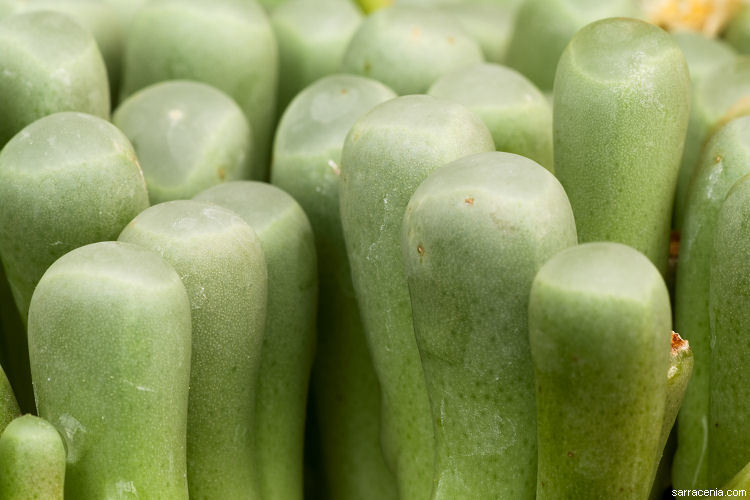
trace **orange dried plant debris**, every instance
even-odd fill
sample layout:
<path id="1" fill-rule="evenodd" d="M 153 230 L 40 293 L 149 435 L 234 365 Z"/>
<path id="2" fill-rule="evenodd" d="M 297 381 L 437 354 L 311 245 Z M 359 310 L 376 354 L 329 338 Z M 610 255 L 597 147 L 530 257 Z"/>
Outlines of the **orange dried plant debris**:
<path id="1" fill-rule="evenodd" d="M 743 0 L 644 0 L 644 5 L 649 21 L 669 31 L 686 30 L 699 31 L 709 36 L 716 36 L 743 4 Z"/>

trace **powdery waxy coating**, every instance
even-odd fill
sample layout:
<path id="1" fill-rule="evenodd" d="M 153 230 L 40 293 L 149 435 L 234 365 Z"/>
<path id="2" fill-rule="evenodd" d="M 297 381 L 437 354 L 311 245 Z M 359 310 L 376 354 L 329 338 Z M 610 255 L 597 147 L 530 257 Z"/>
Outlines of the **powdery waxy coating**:
<path id="1" fill-rule="evenodd" d="M 247 181 L 237 181 L 213 187 L 198 194 L 194 200 L 215 203 L 237 213 L 255 232 L 261 244 L 268 272 L 268 296 L 266 322 L 256 396 L 254 435 L 262 498 L 292 499 L 303 497 L 303 449 L 308 387 L 315 346 L 315 324 L 317 304 L 317 263 L 313 234 L 310 224 L 303 210 L 291 196 L 280 189 L 266 183 Z"/>
<path id="2" fill-rule="evenodd" d="M 501 63 L 505 61 L 510 40 L 513 33 L 516 7 L 512 2 L 504 2 L 458 2 L 441 6 L 441 10 L 454 17 L 469 36 L 475 40 L 482 50 L 485 60 L 489 62 Z"/>
<path id="3" fill-rule="evenodd" d="M 696 89 L 704 80 L 716 77 L 721 78 L 720 73 L 722 66 L 731 65 L 736 57 L 735 51 L 726 43 L 718 39 L 709 37 L 698 32 L 686 31 L 679 31 L 670 33 L 680 47 L 685 57 L 689 70 L 691 82 L 691 113 L 675 195 L 673 219 L 673 227 L 678 230 L 682 228 L 684 221 L 685 206 L 688 189 L 701 151 L 705 142 L 705 138 L 695 136 L 702 133 L 697 126 L 695 110 L 699 99 Z"/>
<path id="4" fill-rule="evenodd" d="M 491 133 L 497 150 L 517 154 L 530 158 L 551 171 L 553 167 L 552 142 L 552 108 L 546 97 L 526 78 L 514 70 L 500 65 L 488 63 L 480 63 L 447 74 L 438 79 L 428 90 L 428 94 L 440 98 L 453 100 L 464 105 L 474 112 L 484 121 Z"/>
<path id="5" fill-rule="evenodd" d="M 361 12 L 351 0 L 320 0 L 313 2 L 306 0 L 293 0 L 285 3 L 272 11 L 270 18 L 279 47 L 279 60 L 280 64 L 278 106 L 279 113 L 283 112 L 289 103 L 300 91 L 320 78 L 338 72 L 343 58 L 344 52 L 352 36 L 364 18 Z"/>
<path id="6" fill-rule="evenodd" d="M 121 26 L 117 11 L 109 3 L 98 0 L 39 0 L 29 1 L 18 0 L 18 4 L 15 13 L 44 10 L 53 10 L 69 16 L 77 23 L 92 34 L 102 55 L 107 71 L 111 101 L 115 103 L 118 90 L 122 63 L 121 59 L 123 42 L 125 33 Z"/>
<path id="7" fill-rule="evenodd" d="M 42 11 L 9 16 L 0 22 L 0 88 L 0 148 L 4 145 L 21 129 L 38 119 L 50 114 L 63 111 L 80 111 L 108 119 L 110 110 L 109 89 L 106 70 L 101 54 L 92 35 L 67 16 L 58 12 Z"/>
<path id="8" fill-rule="evenodd" d="M 519 7 L 515 20 L 515 28 L 509 45 L 506 63 L 523 74 L 543 91 L 552 91 L 558 61 L 566 46 L 577 31 L 586 25 L 600 19 L 617 16 L 638 17 L 640 13 L 633 0 L 610 0 L 606 1 L 596 0 L 527 0 Z"/>
<path id="9" fill-rule="evenodd" d="M 688 190 L 705 144 L 710 137 L 701 136 L 706 133 L 702 128 L 706 125 L 701 125 L 696 111 L 701 105 L 697 102 L 702 99 L 697 91 L 699 85 L 705 80 L 713 78 L 715 73 L 717 78 L 722 78 L 723 67 L 731 66 L 737 55 L 730 45 L 719 39 L 706 36 L 701 33 L 690 31 L 679 31 L 671 34 L 685 56 L 690 72 L 691 93 L 690 118 L 685 146 L 682 152 L 682 161 L 675 194 L 674 212 L 672 223 L 676 230 L 682 229 L 684 222 Z"/>
<path id="10" fill-rule="evenodd" d="M 263 180 L 267 175 L 271 137 L 275 113 L 278 78 L 278 49 L 272 28 L 262 7 L 254 0 L 154 0 L 148 2 L 137 14 L 130 27 L 125 46 L 122 92 L 121 99 L 144 87 L 163 80 L 182 79 L 199 81 L 215 86 L 236 100 L 248 119 L 253 136 L 251 179 Z"/>
<path id="11" fill-rule="evenodd" d="M 340 196 L 342 224 L 352 271 L 353 282 L 371 354 L 382 392 L 382 443 L 386 461 L 395 473 L 401 497 L 417 500 L 428 497 L 432 488 L 433 460 L 433 437 L 428 396 L 412 324 L 412 313 L 401 248 L 401 228 L 405 208 L 414 190 L 436 168 L 465 155 L 495 150 L 492 137 L 480 119 L 460 104 L 421 95 L 398 97 L 377 106 L 357 121 L 347 136 L 342 153 Z"/>
<path id="12" fill-rule="evenodd" d="M 741 178 L 750 172 L 750 117 L 739 117 L 721 128 L 708 142 L 693 176 L 686 200 L 675 289 L 675 329 L 688 340 L 695 355 L 694 370 L 680 413 L 678 425 L 678 446 L 673 463 L 673 478 L 675 487 L 679 489 L 708 488 L 708 439 L 710 341 L 709 289 L 711 258 L 718 215 L 722 204 L 731 187 Z"/>
<path id="13" fill-rule="evenodd" d="M 695 83 L 691 103 L 690 118 L 675 199 L 675 224 L 678 229 L 682 226 L 688 189 L 700 158 L 701 152 L 708 139 L 720 128 L 732 119 L 750 113 L 750 56 L 737 56 L 713 69 L 710 74 Z"/>
<path id="14" fill-rule="evenodd" d="M 682 51 L 689 69 L 691 82 L 694 86 L 703 80 L 711 77 L 718 68 L 732 62 L 735 58 L 736 54 L 732 47 L 720 39 L 709 37 L 699 32 L 689 31 L 679 31 L 670 33 Z"/>
<path id="15" fill-rule="evenodd" d="M 57 428 L 65 442 L 67 451 L 65 498 L 109 499 L 130 495 L 145 498 L 187 499 L 185 444 L 191 347 L 190 305 L 186 291 L 174 269 L 155 253 L 130 244 L 115 242 L 102 242 L 83 246 L 64 255 L 49 268 L 35 290 L 30 309 L 28 333 L 32 375 L 39 414 Z"/>
<path id="16" fill-rule="evenodd" d="M 64 484 L 66 465 L 66 453 L 61 436 L 50 423 L 38 417 L 28 414 L 14 420 L 0 435 L 0 498 L 7 500 L 62 500 L 64 495 Z"/>
<path id="17" fill-rule="evenodd" d="M 141 164 L 152 204 L 181 199 L 187 199 L 207 188 L 225 181 L 249 178 L 252 143 L 250 127 L 241 109 L 228 95 L 209 85 L 188 81 L 170 81 L 155 84 L 138 91 L 123 102 L 114 113 L 113 122 L 131 141 Z"/>
<path id="18" fill-rule="evenodd" d="M 685 59 L 675 41 L 659 27 L 635 19 L 615 18 L 592 23 L 579 31 L 565 50 L 559 62 L 554 89 L 554 137 L 555 173 L 565 188 L 574 211 L 580 241 L 615 241 L 629 245 L 642 252 L 665 274 L 667 267 L 673 198 L 688 121 L 690 83 Z"/>
<path id="19" fill-rule="evenodd" d="M 386 84 L 400 95 L 424 93 L 435 80 L 447 72 L 485 60 L 481 50 L 475 41 L 469 37 L 452 17 L 434 8 L 411 6 L 394 6 L 381 9 L 367 17 L 353 36 L 345 53 L 342 68 L 346 72 L 376 79 Z"/>
<path id="20" fill-rule="evenodd" d="M 733 186 L 722 205 L 717 219 L 711 260 L 709 306 L 711 335 L 710 340 L 710 371 L 708 437 L 708 487 L 719 487 L 728 481 L 750 461 L 750 436 L 747 431 L 750 421 L 750 399 L 747 382 L 750 371 L 747 361 L 748 352 L 747 333 L 750 328 L 749 300 L 750 292 L 750 243 L 747 230 L 750 220 L 750 176 L 746 175 Z"/>
<path id="21" fill-rule="evenodd" d="M 600 242 L 584 244 L 560 252 L 545 264 L 534 279 L 529 300 L 529 324 L 531 348 L 537 386 L 539 463 L 537 499 L 560 498 L 595 499 L 610 496 L 635 499 L 647 498 L 659 458 L 667 391 L 667 374 L 670 366 L 671 316 L 668 290 L 659 272 L 645 256 L 631 248 L 618 243 Z"/>
<path id="22" fill-rule="evenodd" d="M 127 222 L 149 205 L 144 178 L 131 145 L 125 135 L 106 120 L 82 113 L 66 112 L 44 117 L 25 128 L 14 137 L 0 153 L 0 204 L 3 208 L 0 218 L 0 253 L 16 304 L 25 323 L 33 290 L 46 269 L 60 256 L 85 244 L 115 239 Z"/>
<path id="23" fill-rule="evenodd" d="M 3 430 L 12 420 L 21 415 L 20 409 L 12 388 L 1 365 L 0 368 L 0 434 L 2 434 Z"/>
<path id="24" fill-rule="evenodd" d="M 153 206 L 139 214 L 123 231 L 119 239 L 156 251 L 175 268 L 187 290 L 192 314 L 192 350 L 187 437 L 187 462 L 190 497 L 205 499 L 260 498 L 257 461 L 254 446 L 255 399 L 266 315 L 267 291 L 267 272 L 261 244 L 254 231 L 235 213 L 215 205 L 198 201 L 180 200 Z"/>
<path id="25" fill-rule="evenodd" d="M 377 105 L 396 96 L 394 92 L 378 81 L 352 75 L 334 75 L 321 79 L 301 92 L 287 108 L 277 129 L 274 150 L 271 181 L 292 195 L 300 204 L 309 218 L 315 236 L 319 271 L 318 340 L 312 378 L 314 403 L 321 440 L 327 493 L 332 500 L 391 500 L 396 498 L 395 480 L 385 464 L 380 444 L 380 389 L 367 346 L 363 327 L 354 293 L 339 211 L 339 190 L 341 151 L 348 131 L 359 117 Z"/>
<path id="26" fill-rule="evenodd" d="M 534 499 L 536 492 L 537 447 L 536 442 L 536 398 L 528 332 L 528 298 L 533 278 L 544 262 L 554 254 L 577 243 L 573 214 L 563 188 L 553 175 L 531 160 L 511 153 L 491 152 L 462 157 L 432 172 L 413 194 L 404 217 L 402 245 L 414 319 L 414 327 L 432 409 L 436 453 L 434 499 L 479 498 Z"/>

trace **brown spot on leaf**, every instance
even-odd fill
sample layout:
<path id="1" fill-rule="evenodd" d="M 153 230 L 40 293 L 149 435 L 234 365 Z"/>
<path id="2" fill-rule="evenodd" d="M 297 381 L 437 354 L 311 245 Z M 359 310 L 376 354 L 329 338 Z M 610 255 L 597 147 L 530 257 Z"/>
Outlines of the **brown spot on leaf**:
<path id="1" fill-rule="evenodd" d="M 449 36 L 447 39 L 448 43 L 452 45 L 455 44 L 455 38 L 453 36 Z"/>
<path id="2" fill-rule="evenodd" d="M 721 155 L 717 155 L 714 160 L 717 164 L 721 162 L 722 161 L 722 157 Z"/>
<path id="3" fill-rule="evenodd" d="M 421 244 L 417 246 L 417 252 L 419 255 L 420 256 L 424 256 L 425 251 L 423 246 Z"/>
<path id="4" fill-rule="evenodd" d="M 573 456 L 574 458 L 575 454 L 573 451 L 568 451 L 567 454 L 567 456 L 572 458 Z"/>
<path id="5" fill-rule="evenodd" d="M 340 92 L 343 96 L 344 95 L 348 93 L 348 90 L 345 88 L 342 88 Z"/>
<path id="6" fill-rule="evenodd" d="M 365 75 L 369 75 L 371 71 L 371 64 L 369 61 L 365 61 L 363 65 L 363 72 Z"/>
<path id="7" fill-rule="evenodd" d="M 689 349 L 689 342 L 681 337 L 677 332 L 671 331 L 671 347 L 672 355 L 676 355 L 680 352 Z"/>
<path id="8" fill-rule="evenodd" d="M 674 261 L 675 265 L 679 254 L 681 238 L 681 233 L 678 231 L 672 231 L 670 236 L 669 257 L 670 261 Z"/>
<path id="9" fill-rule="evenodd" d="M 464 200 L 467 205 L 473 205 L 474 203 L 474 198 L 472 197 L 468 197 Z"/>
<path id="10" fill-rule="evenodd" d="M 224 168 L 219 168 L 217 172 L 219 177 L 222 181 L 224 180 L 226 176 L 226 172 Z"/>

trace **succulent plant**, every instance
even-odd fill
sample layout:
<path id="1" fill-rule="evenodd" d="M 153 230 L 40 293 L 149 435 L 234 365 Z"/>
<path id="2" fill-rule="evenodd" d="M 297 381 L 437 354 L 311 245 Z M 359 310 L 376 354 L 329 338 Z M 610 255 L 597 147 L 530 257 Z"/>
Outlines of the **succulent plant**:
<path id="1" fill-rule="evenodd" d="M 347 135 L 342 154 L 340 191 L 341 217 L 354 286 L 371 354 L 382 392 L 382 444 L 387 462 L 395 473 L 400 496 L 416 500 L 428 497 L 432 488 L 434 454 L 430 408 L 422 366 L 413 331 L 412 313 L 401 248 L 401 230 L 404 211 L 413 192 L 429 173 L 448 162 L 469 154 L 495 150 L 489 131 L 477 116 L 459 104 L 427 96 L 414 95 L 396 98 L 378 105 L 358 120 Z"/>
<path id="2" fill-rule="evenodd" d="M 563 188 L 553 175 L 531 160 L 510 153 L 492 152 L 465 156 L 433 171 L 418 187 L 407 206 L 403 228 L 402 247 L 411 300 L 416 337 L 431 405 L 436 454 L 432 499 L 479 498 L 535 498 L 537 459 L 536 432 L 536 398 L 528 330 L 528 297 L 534 275 L 549 257 L 577 242 L 573 214 Z"/>
<path id="3" fill-rule="evenodd" d="M 191 348 L 191 322 L 188 295 L 175 270 L 157 254 L 134 245 L 115 242 L 98 242 L 78 248 L 60 257 L 44 274 L 32 297 L 28 329 L 32 378 L 40 416 L 55 426 L 64 440 L 66 453 L 65 498 L 109 498 L 132 494 L 140 496 L 185 499 L 188 495 L 186 476 L 186 428 Z"/>
<path id="4" fill-rule="evenodd" d="M 192 323 L 192 348 L 189 401 L 187 412 L 187 480 L 191 497 L 220 499 L 259 495 L 258 465 L 255 450 L 255 404 L 267 305 L 267 272 L 261 244 L 254 231 L 234 212 L 212 204 L 189 200 L 180 200 L 155 205 L 144 211 L 129 223 L 119 236 L 119 240 L 139 245 L 158 253 L 175 268 L 185 286 L 189 298 Z"/>

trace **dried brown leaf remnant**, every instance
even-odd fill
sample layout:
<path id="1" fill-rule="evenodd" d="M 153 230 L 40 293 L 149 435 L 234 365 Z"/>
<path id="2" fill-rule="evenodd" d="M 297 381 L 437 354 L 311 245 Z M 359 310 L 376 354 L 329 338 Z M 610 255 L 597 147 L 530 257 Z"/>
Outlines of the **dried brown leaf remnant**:
<path id="1" fill-rule="evenodd" d="M 688 340 L 683 339 L 679 334 L 673 331 L 671 334 L 671 352 L 672 356 L 676 356 L 681 352 L 689 350 L 689 344 Z"/>

